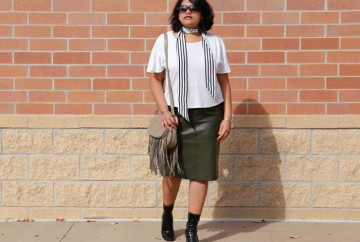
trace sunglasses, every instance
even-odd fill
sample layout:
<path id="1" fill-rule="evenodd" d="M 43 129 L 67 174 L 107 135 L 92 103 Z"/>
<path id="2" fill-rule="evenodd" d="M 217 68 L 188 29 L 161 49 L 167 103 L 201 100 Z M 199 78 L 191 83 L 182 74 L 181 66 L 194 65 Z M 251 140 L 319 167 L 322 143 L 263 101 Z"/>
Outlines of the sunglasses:
<path id="1" fill-rule="evenodd" d="M 179 13 L 183 14 L 187 12 L 188 9 L 191 13 L 195 12 L 193 13 L 197 13 L 201 11 L 199 7 L 194 5 L 186 6 L 187 5 L 182 5 L 178 7 L 178 9 Z"/>

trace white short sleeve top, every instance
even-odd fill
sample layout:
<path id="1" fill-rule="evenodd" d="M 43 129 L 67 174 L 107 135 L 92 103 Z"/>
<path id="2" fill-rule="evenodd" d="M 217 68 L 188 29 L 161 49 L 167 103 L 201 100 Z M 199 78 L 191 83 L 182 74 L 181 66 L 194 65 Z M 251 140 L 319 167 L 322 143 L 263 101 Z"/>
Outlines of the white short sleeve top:
<path id="1" fill-rule="evenodd" d="M 187 43 L 188 63 L 188 97 L 187 102 L 188 108 L 202 108 L 214 106 L 224 101 L 220 86 L 217 79 L 215 83 L 216 89 L 215 97 L 214 99 L 206 88 L 205 67 L 205 59 L 201 40 L 200 42 Z M 176 51 L 176 39 L 172 31 L 167 32 L 168 38 L 168 60 L 170 76 L 174 99 L 174 106 L 179 107 L 178 91 L 179 89 L 179 73 L 177 61 L 178 61 Z M 229 73 L 231 70 L 227 59 L 225 46 L 222 39 L 216 35 L 208 33 L 207 37 L 214 57 L 216 73 Z M 164 36 L 160 35 L 157 39 L 153 47 L 150 57 L 147 69 L 147 72 L 154 73 L 162 72 L 165 68 Z M 166 87 L 165 92 L 165 97 L 168 105 L 170 105 L 170 101 L 168 89 Z"/>

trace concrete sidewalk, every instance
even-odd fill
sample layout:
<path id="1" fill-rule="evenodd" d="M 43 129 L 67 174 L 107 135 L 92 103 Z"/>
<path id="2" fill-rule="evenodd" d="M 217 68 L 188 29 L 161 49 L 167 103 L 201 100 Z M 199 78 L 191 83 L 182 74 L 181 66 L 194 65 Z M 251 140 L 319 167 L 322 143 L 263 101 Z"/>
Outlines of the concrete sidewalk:
<path id="1" fill-rule="evenodd" d="M 129 241 L 141 242 L 162 241 L 160 233 L 160 221 L 127 221 L 63 222 L 34 222 L 0 222 L 0 241 L 9 242 L 56 242 L 131 242 Z M 343 222 L 298 222 L 268 221 L 256 223 L 252 221 L 201 221 L 198 228 L 198 232 L 201 242 L 209 242 L 213 241 L 232 242 L 242 241 L 247 242 L 272 242 L 293 241 L 316 242 L 356 242 L 360 241 L 360 223 Z M 186 241 L 184 237 L 184 229 L 186 221 L 176 221 L 174 225 L 177 241 Z"/>

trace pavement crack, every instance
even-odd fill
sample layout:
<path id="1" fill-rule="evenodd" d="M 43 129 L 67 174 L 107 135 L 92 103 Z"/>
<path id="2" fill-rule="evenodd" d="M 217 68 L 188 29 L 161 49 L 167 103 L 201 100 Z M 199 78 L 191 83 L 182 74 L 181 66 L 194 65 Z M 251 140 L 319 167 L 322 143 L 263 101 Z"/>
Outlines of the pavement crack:
<path id="1" fill-rule="evenodd" d="M 70 227 L 63 236 L 60 240 L 60 242 L 64 241 L 63 240 L 72 228 L 75 224 L 74 221 Z"/>

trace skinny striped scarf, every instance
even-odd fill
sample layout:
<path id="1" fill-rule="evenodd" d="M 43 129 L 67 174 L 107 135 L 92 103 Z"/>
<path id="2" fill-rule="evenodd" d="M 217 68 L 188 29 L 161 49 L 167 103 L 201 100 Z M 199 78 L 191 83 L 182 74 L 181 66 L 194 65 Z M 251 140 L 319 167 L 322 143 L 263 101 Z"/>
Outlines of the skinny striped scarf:
<path id="1" fill-rule="evenodd" d="M 183 117 L 190 123 L 188 112 L 187 98 L 188 90 L 188 58 L 186 44 L 185 33 L 193 33 L 198 31 L 192 31 L 192 29 L 188 29 L 183 27 L 179 32 L 176 45 L 177 45 L 177 51 L 179 74 L 179 91 L 178 95 L 179 105 L 179 114 Z M 215 97 L 215 68 L 213 54 L 210 48 L 206 33 L 202 32 L 202 44 L 204 52 L 205 60 L 205 71 L 206 87 L 209 92 L 214 99 Z"/>

